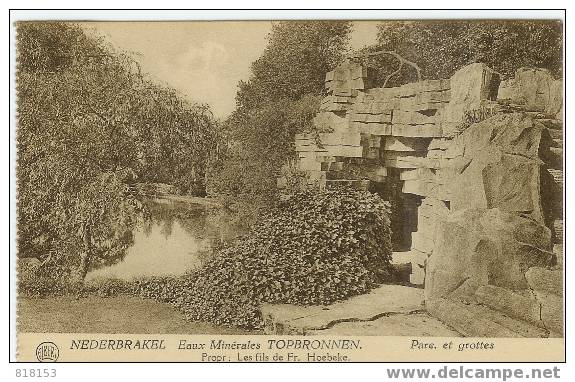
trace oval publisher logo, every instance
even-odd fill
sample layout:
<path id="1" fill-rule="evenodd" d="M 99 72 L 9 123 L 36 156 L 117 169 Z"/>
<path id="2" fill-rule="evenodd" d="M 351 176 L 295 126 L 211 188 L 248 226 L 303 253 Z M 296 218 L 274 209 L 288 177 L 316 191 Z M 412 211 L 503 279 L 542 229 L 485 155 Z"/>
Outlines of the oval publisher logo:
<path id="1" fill-rule="evenodd" d="M 39 362 L 56 362 L 59 356 L 59 350 L 57 346 L 52 342 L 43 342 L 39 344 L 36 350 L 36 356 Z"/>

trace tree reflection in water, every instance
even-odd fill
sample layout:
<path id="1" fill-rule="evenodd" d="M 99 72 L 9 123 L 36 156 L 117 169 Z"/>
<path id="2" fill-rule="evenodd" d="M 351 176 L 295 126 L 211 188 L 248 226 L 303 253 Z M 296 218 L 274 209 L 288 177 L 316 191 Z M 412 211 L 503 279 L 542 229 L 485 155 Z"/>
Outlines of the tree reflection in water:
<path id="1" fill-rule="evenodd" d="M 134 232 L 134 244 L 128 249 L 127 254 L 122 261 L 114 265 L 93 271 L 87 277 L 88 279 L 112 277 L 126 279 L 142 276 L 155 276 L 183 274 L 188 270 L 199 266 L 210 258 L 214 250 L 243 233 L 241 229 L 232 223 L 229 214 L 222 209 L 217 207 L 181 202 L 177 202 L 164 199 L 153 199 L 145 201 L 148 211 L 147 218 Z"/>

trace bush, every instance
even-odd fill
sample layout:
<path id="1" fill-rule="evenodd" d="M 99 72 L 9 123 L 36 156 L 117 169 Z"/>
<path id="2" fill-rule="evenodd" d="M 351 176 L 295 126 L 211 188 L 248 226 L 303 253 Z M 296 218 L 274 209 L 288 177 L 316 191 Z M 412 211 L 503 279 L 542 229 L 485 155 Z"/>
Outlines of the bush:
<path id="1" fill-rule="evenodd" d="M 44 265 L 38 260 L 34 258 L 17 259 L 17 287 L 19 296 L 42 297 L 58 295 L 62 295 L 73 291 L 73 286 L 70 282 L 70 271 L 69 267 L 64 266 L 51 262 Z"/>
<path id="2" fill-rule="evenodd" d="M 188 319 L 206 321 L 221 325 L 252 328 L 261 326 L 259 307 L 261 303 L 284 303 L 305 305 L 318 304 L 327 304 L 366 292 L 379 283 L 388 280 L 390 276 L 391 242 L 390 222 L 388 216 L 388 204 L 375 195 L 368 192 L 339 189 L 327 191 L 304 191 L 291 195 L 254 227 L 251 234 L 222 249 L 203 268 L 191 272 L 178 279 L 157 279 L 149 281 L 140 281 L 136 289 L 140 296 L 171 302 L 183 311 Z"/>

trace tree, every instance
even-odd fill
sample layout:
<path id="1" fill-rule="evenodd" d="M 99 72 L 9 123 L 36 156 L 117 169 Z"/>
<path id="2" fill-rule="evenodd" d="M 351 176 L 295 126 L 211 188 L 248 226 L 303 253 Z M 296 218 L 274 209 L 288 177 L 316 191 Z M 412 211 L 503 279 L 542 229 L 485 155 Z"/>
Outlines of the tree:
<path id="1" fill-rule="evenodd" d="M 421 66 L 423 78 L 448 78 L 458 69 L 473 62 L 483 62 L 507 78 L 513 76 L 516 69 L 523 67 L 540 67 L 549 69 L 555 76 L 562 76 L 562 22 L 554 20 L 419 20 L 417 21 L 384 21 L 379 25 L 378 44 L 365 51 L 386 50 L 393 51 Z M 397 68 L 398 62 L 389 57 L 377 57 L 369 60 L 372 65 L 380 69 L 377 83 L 381 86 L 386 76 Z M 391 86 L 415 80 L 415 72 L 406 66 L 390 85 Z"/>
<path id="2" fill-rule="evenodd" d="M 154 84 L 147 83 L 145 88 L 137 91 L 140 102 L 137 111 L 130 116 L 130 122 L 133 127 L 133 138 L 137 147 L 138 161 L 135 170 L 141 181 L 167 183 L 175 185 L 184 193 L 205 196 L 205 176 L 207 165 L 218 143 L 218 135 L 217 124 L 208 106 L 188 103 L 172 89 L 162 88 Z"/>
<path id="3" fill-rule="evenodd" d="M 89 269 L 118 261 L 132 241 L 131 232 L 143 209 L 142 204 L 127 192 L 127 185 L 139 179 L 174 180 L 183 184 L 202 176 L 215 138 L 213 118 L 206 106 L 187 104 L 175 92 L 144 80 L 137 63 L 125 55 L 113 52 L 101 39 L 87 36 L 81 27 L 73 24 L 47 22 L 43 23 L 18 23 L 17 30 L 18 74 L 17 78 L 18 108 L 17 146 L 18 150 L 17 176 L 18 198 L 18 257 L 37 257 L 48 274 L 58 267 L 64 279 L 74 276 L 81 281 Z"/>
<path id="4" fill-rule="evenodd" d="M 294 137 L 296 132 L 311 128 L 311 120 L 319 108 L 319 98 L 323 91 L 326 72 L 334 68 L 342 58 L 347 48 L 348 38 L 352 23 L 345 21 L 282 21 L 274 24 L 268 38 L 269 42 L 261 57 L 252 64 L 252 75 L 247 82 L 240 82 L 236 100 L 237 108 L 222 126 L 229 144 L 211 169 L 208 178 L 210 192 L 250 201 L 250 204 L 265 204 L 274 198 L 276 191 L 276 179 L 280 168 L 286 160 L 294 155 Z"/>

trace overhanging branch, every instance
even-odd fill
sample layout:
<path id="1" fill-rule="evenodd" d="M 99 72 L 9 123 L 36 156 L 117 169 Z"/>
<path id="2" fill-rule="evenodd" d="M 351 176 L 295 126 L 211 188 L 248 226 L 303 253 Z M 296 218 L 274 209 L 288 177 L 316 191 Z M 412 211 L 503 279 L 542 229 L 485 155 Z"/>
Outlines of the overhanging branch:
<path id="1" fill-rule="evenodd" d="M 405 64 L 406 64 L 414 68 L 417 74 L 417 80 L 422 81 L 421 70 L 417 64 L 413 62 L 406 59 L 397 53 L 393 51 L 376 51 L 374 52 L 360 54 L 349 56 L 350 59 L 357 58 L 363 58 L 367 59 L 368 57 L 372 57 L 382 55 L 389 55 L 397 59 L 400 63 L 399 68 L 388 76 L 385 81 L 383 86 L 384 88 L 390 78 L 398 74 Z"/>

